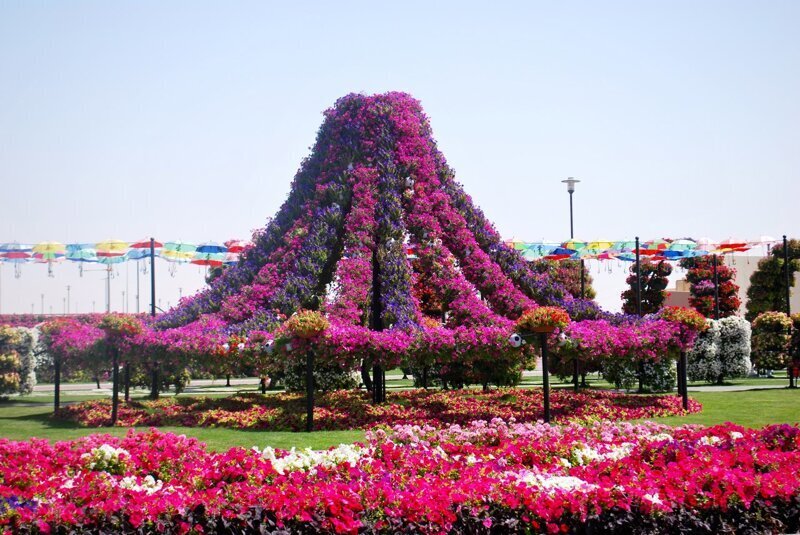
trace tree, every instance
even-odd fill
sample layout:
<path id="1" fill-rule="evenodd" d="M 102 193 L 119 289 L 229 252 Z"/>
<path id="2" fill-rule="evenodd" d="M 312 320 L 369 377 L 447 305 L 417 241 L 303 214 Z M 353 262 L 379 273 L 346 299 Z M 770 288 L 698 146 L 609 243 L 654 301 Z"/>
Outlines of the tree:
<path id="1" fill-rule="evenodd" d="M 690 285 L 690 305 L 707 318 L 714 318 L 715 314 L 714 283 L 714 255 L 681 259 L 680 266 L 688 270 L 686 278 Z M 722 256 L 717 255 L 717 277 L 719 309 L 719 318 L 735 315 L 742 301 L 738 298 L 739 287 L 734 281 L 736 270 L 724 263 Z"/>
<path id="2" fill-rule="evenodd" d="M 786 311 L 786 276 L 784 268 L 784 259 L 783 244 L 773 247 L 769 256 L 759 261 L 757 270 L 750 276 L 750 286 L 747 291 L 748 299 L 746 317 L 749 321 L 753 321 L 760 313 L 768 311 Z M 789 281 L 790 287 L 794 286 L 794 274 L 798 269 L 798 259 L 800 259 L 800 240 L 793 239 L 788 241 L 789 268 L 790 272 Z"/>
<path id="3" fill-rule="evenodd" d="M 641 271 L 641 308 L 642 314 L 648 314 L 658 312 L 663 305 L 666 298 L 666 288 L 668 284 L 668 277 L 672 271 L 672 267 L 664 261 L 655 262 L 643 257 L 640 261 Z M 635 262 L 630 269 L 631 274 L 627 277 L 626 282 L 631 287 L 620 294 L 623 301 L 623 312 L 630 314 L 637 314 L 637 301 L 636 296 L 637 272 Z"/>
<path id="4" fill-rule="evenodd" d="M 549 275 L 551 281 L 564 287 L 572 296 L 577 298 L 581 297 L 581 289 L 580 260 L 569 259 L 561 260 L 538 259 L 528 263 L 534 272 Z M 593 280 L 588 269 L 584 269 L 584 298 L 593 300 L 596 296 L 596 292 L 592 286 Z"/>

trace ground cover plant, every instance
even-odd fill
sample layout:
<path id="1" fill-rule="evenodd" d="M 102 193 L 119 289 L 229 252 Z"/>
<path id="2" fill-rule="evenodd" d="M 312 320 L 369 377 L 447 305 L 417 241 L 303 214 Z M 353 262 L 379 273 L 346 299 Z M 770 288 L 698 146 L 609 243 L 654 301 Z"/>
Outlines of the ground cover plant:
<path id="1" fill-rule="evenodd" d="M 543 392 L 538 389 L 498 389 L 487 392 L 465 389 L 446 391 L 413 390 L 388 393 L 387 404 L 373 405 L 367 392 L 359 391 L 338 391 L 320 395 L 317 400 L 314 418 L 315 430 L 340 430 L 372 427 L 376 425 L 425 424 L 440 426 L 455 423 L 464 424 L 476 419 L 502 418 L 525 422 L 533 422 L 543 418 Z M 259 394 L 245 394 L 222 398 L 171 397 L 155 401 L 136 401 L 120 406 L 118 426 L 151 426 L 174 425 L 190 427 L 227 427 L 235 429 L 286 430 L 301 430 L 305 428 L 305 401 L 301 394 L 280 393 L 263 396 Z M 555 422 L 630 419 L 684 414 L 678 396 L 640 396 L 599 390 L 576 393 L 564 390 L 554 390 L 551 394 L 551 410 Z M 71 405 L 60 410 L 57 419 L 92 427 L 109 425 L 110 403 L 106 400 L 95 400 Z M 689 412 L 700 412 L 701 405 L 692 399 Z"/>
<path id="2" fill-rule="evenodd" d="M 497 419 L 441 428 L 407 425 L 368 433 L 366 444 L 345 445 L 322 452 L 235 448 L 222 452 L 210 452 L 195 439 L 155 431 L 130 433 L 123 438 L 101 435 L 53 444 L 39 440 L 24 442 L 0 441 L 0 525 L 17 532 L 90 531 L 143 533 L 154 532 L 354 533 L 362 532 L 477 533 L 528 533 L 607 532 L 646 533 L 793 532 L 800 527 L 800 427 L 779 425 L 753 430 L 733 425 L 671 428 L 663 425 L 597 422 L 587 426 L 513 423 Z"/>

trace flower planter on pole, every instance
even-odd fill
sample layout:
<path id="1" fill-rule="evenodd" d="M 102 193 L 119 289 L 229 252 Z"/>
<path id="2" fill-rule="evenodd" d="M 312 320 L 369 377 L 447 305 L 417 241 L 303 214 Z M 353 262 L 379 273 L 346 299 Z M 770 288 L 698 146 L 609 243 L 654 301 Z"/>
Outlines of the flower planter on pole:
<path id="1" fill-rule="evenodd" d="M 548 353 L 547 340 L 549 335 L 553 333 L 555 329 L 549 326 L 545 327 L 534 328 L 534 332 L 539 334 L 541 348 L 542 362 L 543 384 L 544 416 L 544 422 L 549 423 L 551 419 L 550 408 L 550 395 L 549 374 Z"/>
<path id="2" fill-rule="evenodd" d="M 314 379 L 313 375 L 314 359 L 314 353 L 313 349 L 309 348 L 306 353 L 306 424 L 306 431 L 309 432 L 313 431 L 314 394 Z"/>
<path id="3" fill-rule="evenodd" d="M 558 307 L 545 307 L 532 308 L 525 312 L 518 318 L 516 326 L 523 332 L 538 334 L 542 353 L 543 392 L 544 406 L 544 422 L 549 423 L 551 419 L 550 408 L 550 395 L 548 349 L 547 338 L 558 329 L 564 329 L 570 324 L 570 317 L 566 311 Z"/>
<path id="4" fill-rule="evenodd" d="M 112 426 L 116 425 L 118 417 L 119 393 L 119 373 L 118 350 L 112 347 L 112 403 L 111 424 Z"/>
<path id="5" fill-rule="evenodd" d="M 61 371 L 61 359 L 59 355 L 54 356 L 54 374 L 55 372 L 54 381 L 54 411 L 57 412 L 60 408 L 60 393 Z"/>

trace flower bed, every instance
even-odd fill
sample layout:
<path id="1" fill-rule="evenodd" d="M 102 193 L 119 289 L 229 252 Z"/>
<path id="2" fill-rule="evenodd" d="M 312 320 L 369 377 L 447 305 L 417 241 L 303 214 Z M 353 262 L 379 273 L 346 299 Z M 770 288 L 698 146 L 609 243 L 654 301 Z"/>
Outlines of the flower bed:
<path id="1" fill-rule="evenodd" d="M 543 417 L 542 391 L 538 389 L 499 389 L 487 392 L 472 390 L 440 391 L 415 390 L 389 393 L 387 405 L 372 405 L 368 392 L 339 391 L 317 396 L 314 417 L 315 429 L 322 430 L 369 428 L 377 425 L 424 424 L 439 426 L 456 423 L 464 424 L 476 419 L 512 418 L 520 422 L 535 422 Z M 157 401 L 133 402 L 120 407 L 118 426 L 162 426 L 167 425 L 219 427 L 271 430 L 300 430 L 305 428 L 305 397 L 294 394 L 278 394 L 270 395 L 247 394 L 223 398 L 165 398 Z M 605 391 L 589 391 L 578 393 L 558 389 L 551 392 L 551 413 L 555 422 L 635 419 L 684 414 L 680 397 L 671 395 L 657 396 L 638 396 Z M 109 425 L 110 403 L 105 400 L 70 405 L 60 411 L 57 417 L 91 427 Z M 689 412 L 699 412 L 702 405 L 691 399 Z"/>
<path id="2" fill-rule="evenodd" d="M 367 433 L 367 445 L 345 445 L 323 452 L 266 450 L 235 448 L 223 453 L 210 452 L 195 439 L 158 432 L 130 432 L 124 439 L 101 434 L 52 445 L 42 439 L 19 443 L 0 439 L 0 526 L 15 532 L 147 532 L 374 533 L 559 533 L 576 532 L 675 533 L 740 533 L 795 532 L 800 526 L 800 427 L 783 425 L 751 430 L 729 424 L 710 428 L 598 422 L 588 426 L 506 423 L 498 419 L 445 428 L 402 426 Z"/>

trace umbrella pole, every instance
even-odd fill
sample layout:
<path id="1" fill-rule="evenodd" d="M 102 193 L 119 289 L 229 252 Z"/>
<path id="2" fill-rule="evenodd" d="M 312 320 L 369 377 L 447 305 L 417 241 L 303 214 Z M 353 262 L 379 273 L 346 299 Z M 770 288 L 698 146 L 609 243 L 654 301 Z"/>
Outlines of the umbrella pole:
<path id="1" fill-rule="evenodd" d="M 139 274 L 140 268 L 140 260 L 137 259 L 136 264 L 136 301 L 135 299 L 136 305 L 136 313 L 138 314 L 140 311 L 140 272 Z"/>
<path id="2" fill-rule="evenodd" d="M 107 269 L 106 293 L 106 313 L 110 313 L 111 309 L 111 274 L 112 268 L 111 264 L 108 264 Z"/>

